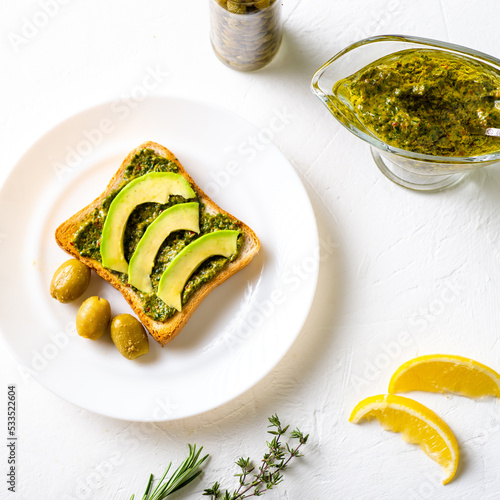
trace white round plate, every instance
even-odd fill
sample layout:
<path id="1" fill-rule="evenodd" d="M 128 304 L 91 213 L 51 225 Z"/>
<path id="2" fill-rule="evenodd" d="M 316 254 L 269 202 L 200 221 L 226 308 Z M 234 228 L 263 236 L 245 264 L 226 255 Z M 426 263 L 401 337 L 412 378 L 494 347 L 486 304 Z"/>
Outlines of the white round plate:
<path id="1" fill-rule="evenodd" d="M 160 96 L 147 98 L 140 102 L 114 102 L 98 106 L 71 117 L 43 136 L 19 161 L 0 192 L 0 327 L 3 337 L 17 356 L 23 376 L 31 376 L 62 398 L 88 410 L 112 417 L 137 421 L 163 421 L 191 416 L 221 405 L 247 390 L 269 372 L 285 354 L 300 331 L 310 308 L 316 288 L 319 257 L 318 233 L 313 211 L 304 187 L 290 164 L 269 140 L 269 131 L 260 131 L 241 118 L 222 108 L 201 102 Z M 76 312 L 83 299 L 98 294 L 110 301 L 113 314 L 130 313 L 131 309 L 118 291 L 94 274 L 89 288 L 82 299 L 70 304 L 60 304 L 49 296 L 49 286 L 54 270 L 69 257 L 55 244 L 54 233 L 56 227 L 93 200 L 102 192 L 128 152 L 147 140 L 155 141 L 172 150 L 198 185 L 222 207 L 252 227 L 261 240 L 261 251 L 249 265 L 211 293 L 198 308 L 181 333 L 163 349 L 150 338 L 150 354 L 129 362 L 115 349 L 108 335 L 94 342 L 78 337 L 74 327 Z"/>

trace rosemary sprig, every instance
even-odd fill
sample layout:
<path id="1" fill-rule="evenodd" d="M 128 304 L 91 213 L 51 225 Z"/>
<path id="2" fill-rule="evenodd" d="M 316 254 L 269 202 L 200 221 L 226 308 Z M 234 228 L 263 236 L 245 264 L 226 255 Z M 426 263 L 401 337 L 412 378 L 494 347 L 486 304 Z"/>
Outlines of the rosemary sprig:
<path id="1" fill-rule="evenodd" d="M 199 459 L 203 447 L 196 451 L 196 445 L 189 445 L 189 455 L 175 471 L 168 481 L 164 482 L 167 475 L 171 467 L 172 463 L 171 461 L 165 472 L 153 491 L 151 491 L 153 484 L 153 474 L 150 475 L 144 495 L 142 496 L 142 500 L 162 500 L 185 486 L 195 479 L 202 471 L 200 467 L 208 457 L 208 454 Z M 130 500 L 134 500 L 136 495 L 132 495 Z"/>
<path id="2" fill-rule="evenodd" d="M 266 491 L 271 489 L 283 481 L 282 471 L 287 467 L 292 458 L 302 456 L 298 450 L 307 442 L 309 435 L 305 435 L 298 429 L 290 431 L 290 438 L 298 440 L 298 445 L 294 448 L 287 443 L 284 447 L 281 441 L 282 437 L 286 435 L 289 425 L 283 427 L 276 413 L 268 419 L 270 423 L 268 427 L 273 428 L 267 432 L 275 437 L 267 443 L 268 451 L 264 456 L 259 467 L 256 472 L 249 458 L 239 458 L 235 463 L 242 471 L 234 475 L 239 478 L 239 487 L 231 493 L 227 490 L 221 492 L 220 485 L 217 481 L 212 487 L 204 490 L 203 496 L 210 496 L 212 500 L 242 500 L 254 496 L 262 496 Z"/>

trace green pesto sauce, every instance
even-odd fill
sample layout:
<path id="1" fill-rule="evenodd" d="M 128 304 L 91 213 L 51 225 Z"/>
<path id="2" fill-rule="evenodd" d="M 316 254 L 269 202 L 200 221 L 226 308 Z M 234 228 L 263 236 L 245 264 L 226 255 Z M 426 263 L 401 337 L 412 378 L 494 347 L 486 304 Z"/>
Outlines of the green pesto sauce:
<path id="1" fill-rule="evenodd" d="M 101 206 L 97 207 L 82 223 L 75 235 L 72 242 L 81 255 L 101 262 L 100 243 L 103 225 L 111 203 L 120 190 L 130 181 L 149 172 L 179 172 L 175 163 L 156 155 L 153 150 L 145 149 L 136 154 L 132 159 L 130 165 L 126 168 L 123 181 L 120 186 L 106 197 Z M 153 288 L 157 289 L 161 276 L 169 264 L 184 247 L 200 236 L 213 231 L 229 229 L 240 230 L 240 223 L 221 213 L 215 215 L 207 213 L 205 206 L 200 203 L 200 234 L 189 231 L 177 231 L 169 235 L 160 247 L 151 276 Z M 124 257 L 129 260 L 147 228 L 161 212 L 174 205 L 188 201 L 180 196 L 171 196 L 167 204 L 145 203 L 135 208 L 128 220 L 124 237 Z M 203 262 L 188 281 L 181 296 L 183 306 L 197 290 L 216 276 L 224 267 L 228 261 L 236 259 L 243 238 L 239 236 L 237 251 L 230 259 L 223 257 L 213 257 Z M 168 306 L 153 293 L 147 294 L 132 287 L 140 298 L 144 313 L 157 321 L 163 321 L 173 316 L 176 310 Z M 112 271 L 124 285 L 129 286 L 127 274 Z"/>
<path id="2" fill-rule="evenodd" d="M 333 96 L 348 104 L 354 114 L 374 135 L 390 145 L 417 153 L 445 156 L 473 156 L 500 151 L 500 139 L 483 135 L 487 127 L 500 128 L 500 73 L 490 66 L 465 57 L 430 49 L 409 49 L 386 56 L 365 67 L 356 73 L 336 83 L 333 89 Z"/>

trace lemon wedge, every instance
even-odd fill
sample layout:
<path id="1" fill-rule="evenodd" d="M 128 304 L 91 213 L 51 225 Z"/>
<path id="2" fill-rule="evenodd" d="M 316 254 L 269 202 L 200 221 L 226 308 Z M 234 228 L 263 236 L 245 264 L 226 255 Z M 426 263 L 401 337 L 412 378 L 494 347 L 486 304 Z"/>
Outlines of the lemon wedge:
<path id="1" fill-rule="evenodd" d="M 459 451 L 456 439 L 449 427 L 439 416 L 423 405 L 411 399 L 395 395 L 377 395 L 365 399 L 358 404 L 351 413 L 349 421 L 357 424 L 364 419 L 368 420 L 377 419 L 385 430 L 400 433 L 405 441 L 419 445 L 427 455 L 443 467 L 444 475 L 443 484 L 447 484 L 455 475 L 459 459 Z"/>
<path id="2" fill-rule="evenodd" d="M 422 391 L 446 393 L 451 393 L 476 399 L 489 396 L 500 397 L 500 375 L 490 368 L 474 360 L 459 356 L 451 355 L 435 354 L 417 357 L 405 363 L 396 370 L 389 383 L 389 393 L 416 391 Z"/>

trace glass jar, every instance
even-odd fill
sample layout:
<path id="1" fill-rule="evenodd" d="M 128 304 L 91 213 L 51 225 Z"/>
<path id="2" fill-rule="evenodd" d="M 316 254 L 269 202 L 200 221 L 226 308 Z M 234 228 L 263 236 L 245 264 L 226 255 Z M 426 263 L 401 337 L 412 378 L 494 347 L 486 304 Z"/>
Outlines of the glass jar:
<path id="1" fill-rule="evenodd" d="M 261 68 L 270 62 L 278 51 L 282 38 L 281 3 L 277 0 L 260 0 L 256 1 L 234 0 L 209 0 L 210 4 L 211 36 L 211 43 L 216 54 L 223 63 L 232 68 L 242 71 L 249 71 Z"/>

